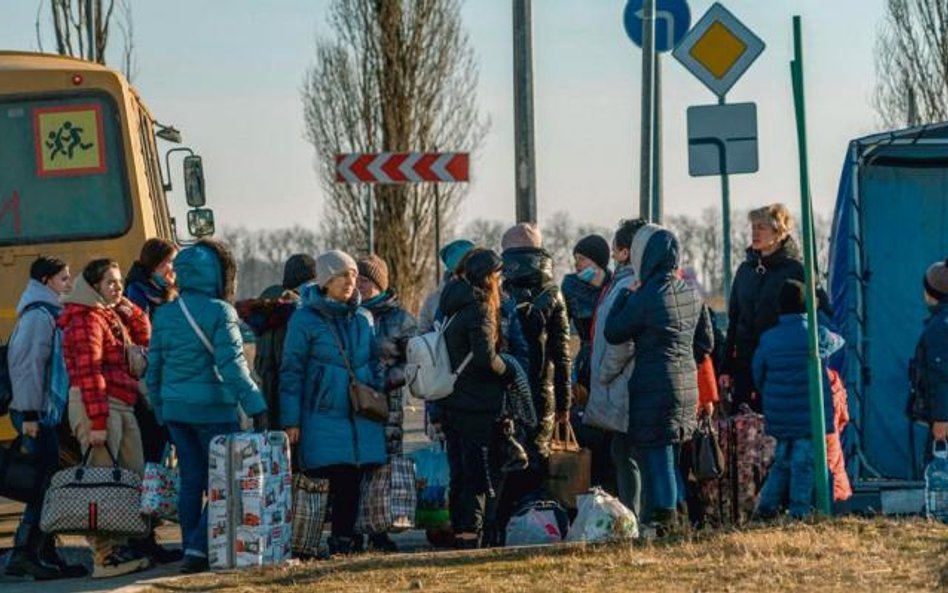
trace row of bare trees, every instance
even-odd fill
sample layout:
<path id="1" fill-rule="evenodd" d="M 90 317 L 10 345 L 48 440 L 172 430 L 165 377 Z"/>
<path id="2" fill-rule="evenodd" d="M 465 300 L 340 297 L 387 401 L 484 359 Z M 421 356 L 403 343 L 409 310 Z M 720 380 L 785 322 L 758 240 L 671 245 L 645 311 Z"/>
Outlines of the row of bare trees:
<path id="1" fill-rule="evenodd" d="M 122 43 L 120 62 L 120 68 L 128 79 L 132 80 L 136 72 L 134 53 L 134 24 L 130 0 L 83 0 L 40 0 L 37 4 L 37 12 L 35 22 L 36 41 L 40 52 L 45 51 L 44 39 L 51 33 L 54 40 L 56 53 L 103 64 L 107 64 L 107 55 L 113 18 L 117 17 L 115 23 L 121 34 Z"/>

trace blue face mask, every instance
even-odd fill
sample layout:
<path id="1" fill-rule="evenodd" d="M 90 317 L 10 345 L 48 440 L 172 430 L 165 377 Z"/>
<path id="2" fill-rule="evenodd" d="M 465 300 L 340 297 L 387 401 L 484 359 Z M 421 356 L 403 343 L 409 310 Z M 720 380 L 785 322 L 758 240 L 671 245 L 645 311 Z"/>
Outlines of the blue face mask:
<path id="1" fill-rule="evenodd" d="M 164 289 L 168 288 L 168 283 L 164 276 L 157 274 L 152 274 L 152 281 L 160 288 Z"/>
<path id="2" fill-rule="evenodd" d="M 596 277 L 596 269 L 591 266 L 586 268 L 581 271 L 576 275 L 578 279 L 586 283 L 591 283 Z"/>

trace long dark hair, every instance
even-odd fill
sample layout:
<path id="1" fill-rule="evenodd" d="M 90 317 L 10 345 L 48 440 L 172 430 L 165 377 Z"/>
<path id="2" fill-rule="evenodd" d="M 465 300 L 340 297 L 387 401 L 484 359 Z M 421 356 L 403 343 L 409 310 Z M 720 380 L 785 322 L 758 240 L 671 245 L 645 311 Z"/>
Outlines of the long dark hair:
<path id="1" fill-rule="evenodd" d="M 142 247 L 137 261 L 150 276 L 157 267 L 169 257 L 174 254 L 177 248 L 172 242 L 162 238 L 157 237 L 146 240 Z"/>

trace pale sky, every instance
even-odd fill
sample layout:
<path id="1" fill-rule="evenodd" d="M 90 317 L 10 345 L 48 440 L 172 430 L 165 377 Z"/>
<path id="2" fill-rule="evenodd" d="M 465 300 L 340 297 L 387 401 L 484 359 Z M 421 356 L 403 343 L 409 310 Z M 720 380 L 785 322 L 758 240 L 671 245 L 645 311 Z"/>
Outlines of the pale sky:
<path id="1" fill-rule="evenodd" d="M 250 227 L 318 226 L 324 197 L 313 168 L 314 150 L 304 139 L 300 90 L 306 69 L 313 59 L 316 34 L 329 35 L 325 17 L 330 0 L 132 0 L 138 73 L 134 83 L 159 122 L 172 123 L 184 133 L 185 144 L 203 155 L 210 206 L 216 210 L 218 226 L 243 225 Z M 619 218 L 638 214 L 640 50 L 624 35 L 621 0 L 533 0 L 538 209 L 541 222 L 557 211 L 566 210 L 574 221 L 612 227 Z M 757 101 L 760 169 L 756 174 L 731 177 L 732 208 L 741 209 L 780 200 L 799 210 L 797 152 L 789 72 L 792 55 L 792 14 L 802 15 L 803 23 L 812 190 L 818 211 L 831 213 L 847 141 L 881 129 L 870 103 L 874 85 L 873 46 L 883 15 L 883 0 L 726 0 L 722 3 L 767 44 L 766 50 L 729 92 L 728 102 Z M 462 16 L 480 65 L 479 107 L 492 121 L 491 131 L 472 162 L 471 192 L 462 210 L 460 226 L 478 217 L 512 222 L 514 214 L 513 118 L 511 9 L 509 0 L 467 0 Z M 668 54 L 663 57 L 665 213 L 689 213 L 720 203 L 719 179 L 688 177 L 685 112 L 688 106 L 716 103 L 715 96 Z M 37 50 L 34 22 L 38 0 L 1 0 L 0 48 Z M 711 0 L 689 0 L 694 24 L 711 4 Z M 173 208 L 179 215 L 186 209 L 178 203 Z M 180 160 L 172 166 L 180 176 Z"/>

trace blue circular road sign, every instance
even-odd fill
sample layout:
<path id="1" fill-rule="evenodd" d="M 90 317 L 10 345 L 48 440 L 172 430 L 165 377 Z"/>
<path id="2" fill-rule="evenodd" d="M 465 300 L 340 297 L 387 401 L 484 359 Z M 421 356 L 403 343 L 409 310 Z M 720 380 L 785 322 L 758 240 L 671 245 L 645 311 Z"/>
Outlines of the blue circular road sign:
<path id="1" fill-rule="evenodd" d="M 681 40 L 690 28 L 691 13 L 686 0 L 655 0 L 655 50 L 661 52 L 667 52 L 672 50 Z M 629 0 L 624 10 L 623 17 L 623 23 L 628 36 L 637 46 L 642 47 L 643 0 Z"/>

